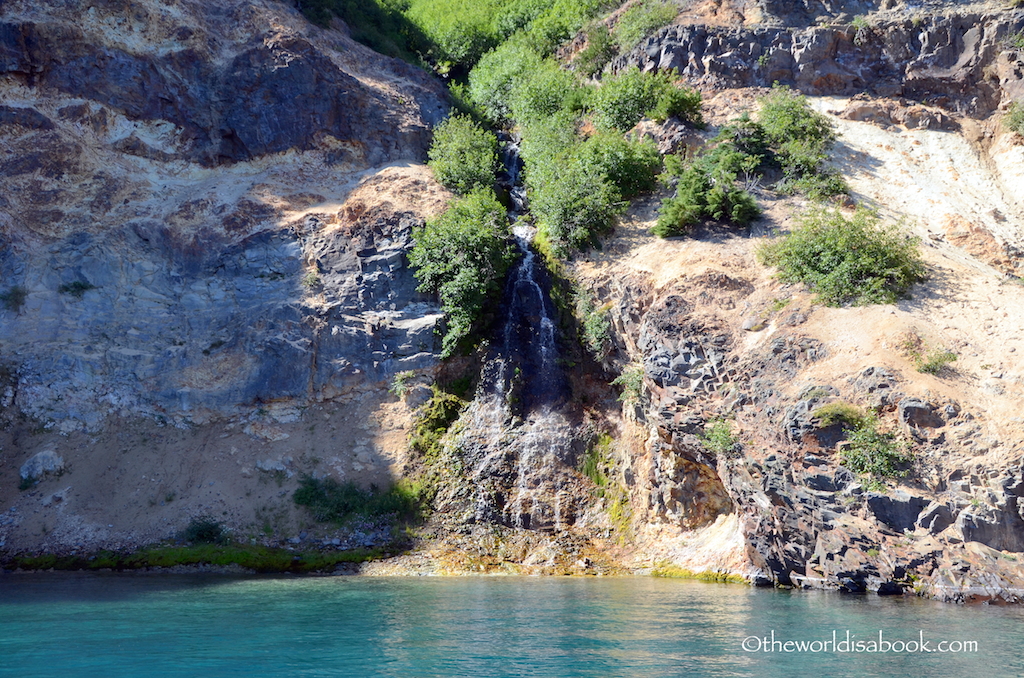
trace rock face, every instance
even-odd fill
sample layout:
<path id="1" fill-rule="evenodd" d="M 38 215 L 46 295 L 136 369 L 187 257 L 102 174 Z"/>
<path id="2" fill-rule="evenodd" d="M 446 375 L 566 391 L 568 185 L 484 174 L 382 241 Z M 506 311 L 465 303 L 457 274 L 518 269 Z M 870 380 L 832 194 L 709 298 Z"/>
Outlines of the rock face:
<path id="1" fill-rule="evenodd" d="M 330 399 L 360 383 L 375 383 L 400 370 L 423 368 L 435 363 L 433 333 L 440 312 L 415 290 L 416 282 L 403 260 L 413 227 L 443 204 L 444 194 L 423 170 L 384 167 L 424 159 L 430 126 L 447 114 L 443 88 L 424 73 L 355 44 L 340 32 L 319 30 L 280 3 L 247 2 L 5 3 L 0 33 L 0 147 L 0 281 L 19 301 L 1 308 L 0 338 L 14 409 L 61 431 L 97 428 L 108 413 L 139 413 L 195 423 L 267 401 Z"/>
<path id="2" fill-rule="evenodd" d="M 897 21 L 881 20 L 872 26 L 825 26 L 799 29 L 762 27 L 748 29 L 692 25 L 671 25 L 608 65 L 613 72 L 635 65 L 645 71 L 674 69 L 692 85 L 713 88 L 790 85 L 809 95 L 870 93 L 879 96 L 924 99 L 950 109 L 982 116 L 998 107 L 1003 96 L 1012 99 L 1024 94 L 1021 53 L 1006 46 L 1007 37 L 1024 28 L 1024 11 L 991 14 L 949 14 Z"/>

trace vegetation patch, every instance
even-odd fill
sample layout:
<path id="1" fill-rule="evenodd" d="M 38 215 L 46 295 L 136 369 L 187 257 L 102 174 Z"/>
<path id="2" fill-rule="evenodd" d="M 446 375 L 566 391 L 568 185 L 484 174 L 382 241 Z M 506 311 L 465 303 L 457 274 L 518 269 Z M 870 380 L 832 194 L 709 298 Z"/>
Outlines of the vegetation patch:
<path id="1" fill-rule="evenodd" d="M 1013 102 L 1009 107 L 1003 121 L 1005 126 L 1010 130 L 1021 136 L 1024 136 L 1024 105 L 1019 102 Z"/>
<path id="2" fill-rule="evenodd" d="M 429 166 L 440 183 L 457 193 L 465 195 L 476 189 L 487 189 L 493 184 L 498 167 L 497 138 L 493 133 L 484 129 L 467 115 L 452 115 L 435 128 L 431 145 L 428 151 Z"/>
<path id="3" fill-rule="evenodd" d="M 695 126 L 703 127 L 700 93 L 692 89 L 681 90 L 674 85 L 672 72 L 642 73 L 638 68 L 633 67 L 623 71 L 614 78 L 609 79 L 593 92 L 589 99 L 589 109 L 594 122 L 600 128 L 628 131 L 650 112 L 659 111 L 663 119 L 670 114 Z"/>
<path id="4" fill-rule="evenodd" d="M 100 551 L 90 555 L 63 556 L 52 554 L 14 556 L 1 564 L 6 568 L 32 570 L 94 571 L 99 570 L 136 570 L 150 568 L 167 568 L 185 565 L 235 566 L 261 573 L 304 573 L 333 571 L 339 564 L 360 563 L 383 558 L 398 552 L 392 549 L 359 549 L 343 551 L 304 551 L 245 544 L 199 544 L 182 546 L 162 544 L 148 547 L 132 552 Z"/>
<path id="5" fill-rule="evenodd" d="M 840 455 L 843 464 L 853 472 L 866 475 L 877 482 L 884 479 L 906 477 L 914 458 L 908 442 L 892 432 L 884 432 L 879 429 L 877 418 L 873 416 L 867 416 L 859 427 L 849 430 Z"/>
<path id="6" fill-rule="evenodd" d="M 702 433 L 699 437 L 705 448 L 717 455 L 728 456 L 735 456 L 737 452 L 737 445 L 739 441 L 733 430 L 733 424 L 728 420 L 719 418 L 707 422 Z"/>
<path id="7" fill-rule="evenodd" d="M 947 349 L 929 349 L 923 340 L 916 332 L 911 331 L 902 335 L 899 340 L 898 345 L 904 355 L 913 362 L 918 372 L 936 375 L 940 375 L 953 369 L 949 366 L 958 359 L 958 355 Z"/>
<path id="8" fill-rule="evenodd" d="M 677 6 L 670 0 L 645 0 L 632 6 L 622 13 L 615 27 L 615 41 L 623 52 L 630 50 L 642 40 L 673 21 L 679 13 Z"/>
<path id="9" fill-rule="evenodd" d="M 228 536 L 220 523 L 209 516 L 193 517 L 180 535 L 181 539 L 192 544 L 226 544 L 228 541 Z"/>
<path id="10" fill-rule="evenodd" d="M 605 488 L 609 483 L 608 473 L 610 468 L 612 448 L 614 442 L 610 434 L 604 433 L 599 435 L 594 444 L 590 446 L 579 467 L 580 473 L 590 479 L 597 488 L 597 496 L 604 496 Z"/>
<path id="11" fill-rule="evenodd" d="M 868 417 L 861 408 L 846 402 L 837 401 L 820 406 L 812 412 L 812 416 L 817 419 L 822 428 L 840 425 L 848 429 L 859 429 L 868 422 Z"/>
<path id="12" fill-rule="evenodd" d="M 918 249 L 918 242 L 895 226 L 884 226 L 875 212 L 861 208 L 848 218 L 837 210 L 817 209 L 804 214 L 794 229 L 784 236 L 759 248 L 757 254 L 762 264 L 778 267 L 778 278 L 791 283 L 802 282 L 818 295 L 818 301 L 830 306 L 894 303 L 899 297 L 906 295 L 912 285 L 926 278 L 926 270 Z"/>
<path id="13" fill-rule="evenodd" d="M 747 584 L 747 580 L 742 576 L 724 572 L 709 570 L 697 572 L 676 566 L 666 562 L 660 562 L 651 571 L 651 576 L 662 578 L 690 579 L 708 582 L 721 583 L 736 583 Z"/>
<path id="14" fill-rule="evenodd" d="M 596 307 L 592 294 L 587 290 L 575 285 L 574 289 L 574 313 L 580 329 L 582 344 L 595 356 L 600 356 L 604 354 L 611 339 L 611 322 L 609 318 L 609 306 Z"/>
<path id="15" fill-rule="evenodd" d="M 389 516 L 398 519 L 410 521 L 416 519 L 420 512 L 420 490 L 418 486 L 400 481 L 386 491 L 380 491 L 375 486 L 366 491 L 352 482 L 340 483 L 332 478 L 321 479 L 307 476 L 300 479 L 300 486 L 293 495 L 295 503 L 308 509 L 314 519 L 320 522 L 343 524 L 357 517 L 368 518 Z"/>
<path id="16" fill-rule="evenodd" d="M 614 385 L 620 386 L 622 390 L 619 397 L 620 401 L 630 405 L 640 404 L 643 388 L 643 382 L 645 371 L 643 365 L 638 363 L 631 363 L 625 367 L 620 375 L 611 382 Z"/>
<path id="17" fill-rule="evenodd" d="M 510 239 L 505 211 L 489 191 L 478 190 L 455 202 L 443 214 L 427 222 L 425 227 L 413 230 L 414 246 L 408 256 L 420 282 L 419 291 L 438 293 L 447 321 L 447 329 L 442 341 L 442 357 L 451 357 L 460 345 L 479 326 L 487 303 L 499 293 L 506 273 L 515 258 L 515 248 Z"/>
<path id="18" fill-rule="evenodd" d="M 0 302 L 7 311 L 18 313 L 24 304 L 28 293 L 27 289 L 21 286 L 14 286 L 6 292 L 0 294 Z"/>
<path id="19" fill-rule="evenodd" d="M 58 292 L 62 294 L 66 294 L 76 298 L 81 299 L 87 291 L 95 289 L 95 286 L 88 282 L 84 281 L 74 281 L 70 283 L 62 284 L 58 287 Z"/>

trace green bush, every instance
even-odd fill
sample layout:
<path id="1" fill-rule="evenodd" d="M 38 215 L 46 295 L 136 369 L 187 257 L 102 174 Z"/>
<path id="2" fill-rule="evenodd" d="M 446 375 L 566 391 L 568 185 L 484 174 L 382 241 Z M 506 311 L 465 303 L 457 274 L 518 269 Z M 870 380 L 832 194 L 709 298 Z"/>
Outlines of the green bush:
<path id="1" fill-rule="evenodd" d="M 506 271 L 515 258 L 515 247 L 510 241 L 505 210 L 489 191 L 478 190 L 455 202 L 443 214 L 427 222 L 424 228 L 414 229 L 413 236 L 415 244 L 409 255 L 410 264 L 417 269 L 415 275 L 420 281 L 419 291 L 438 293 L 447 319 L 447 330 L 442 342 L 442 356 L 452 356 L 461 341 L 468 337 L 480 321 L 485 305 L 499 293 Z"/>
<path id="2" fill-rule="evenodd" d="M 181 534 L 181 538 L 185 541 L 194 544 L 225 544 L 228 540 L 223 528 L 219 522 L 208 516 L 192 518 Z"/>
<path id="3" fill-rule="evenodd" d="M 611 338 L 611 322 L 606 307 L 596 307 L 592 296 L 589 291 L 581 287 L 574 287 L 574 313 L 580 325 L 582 343 L 595 355 L 600 357 Z"/>
<path id="4" fill-rule="evenodd" d="M 607 26 L 603 24 L 596 24 L 588 29 L 586 33 L 587 39 L 586 47 L 578 53 L 574 60 L 573 64 L 577 71 L 588 78 L 603 70 L 606 65 L 613 59 L 616 53 L 616 47 Z"/>
<path id="5" fill-rule="evenodd" d="M 757 218 L 761 212 L 752 196 L 736 184 L 737 172 L 749 172 L 760 163 L 760 159 L 740 152 L 730 143 L 723 141 L 688 166 L 675 159 L 665 164 L 674 169 L 669 173 L 678 176 L 675 194 L 662 202 L 658 222 L 652 230 L 657 236 L 666 237 L 687 234 L 701 219 L 710 219 L 744 225 Z"/>
<path id="6" fill-rule="evenodd" d="M 659 29 L 670 24 L 680 12 L 672 0 L 644 0 L 628 8 L 620 17 L 615 28 L 615 39 L 621 50 L 625 52 L 631 49 L 642 40 Z"/>
<path id="7" fill-rule="evenodd" d="M 958 355 L 952 351 L 946 350 L 937 350 L 929 353 L 921 358 L 917 363 L 916 368 L 918 372 L 935 375 L 947 370 L 950 364 L 958 359 Z"/>
<path id="8" fill-rule="evenodd" d="M 440 183 L 460 194 L 466 194 L 478 188 L 488 188 L 493 184 L 499 164 L 497 152 L 498 144 L 495 134 L 484 129 L 466 115 L 452 115 L 435 128 L 432 143 L 428 153 L 430 167 Z"/>
<path id="9" fill-rule="evenodd" d="M 868 417 L 860 427 L 849 432 L 846 443 L 841 452 L 842 463 L 853 472 L 868 475 L 875 479 L 905 477 L 909 471 L 908 466 L 914 459 L 907 443 L 892 432 L 882 432 L 878 430 L 877 421 L 874 417 Z"/>
<path id="10" fill-rule="evenodd" d="M 599 167 L 584 164 L 577 158 L 559 168 L 551 179 L 538 186 L 531 183 L 531 210 L 537 220 L 537 224 L 554 246 L 556 253 L 563 255 L 574 249 L 583 249 L 596 242 L 596 236 L 610 230 L 618 213 L 623 209 L 618 192 L 601 171 Z"/>
<path id="11" fill-rule="evenodd" d="M 519 82 L 514 85 L 509 95 L 508 106 L 512 119 L 521 124 L 551 116 L 564 109 L 580 108 L 582 90 L 574 74 L 562 69 L 554 59 L 549 58 L 544 60 L 535 68 L 521 74 Z"/>
<path id="12" fill-rule="evenodd" d="M 619 133 L 597 133 L 587 139 L 574 151 L 578 161 L 585 167 L 596 167 L 618 190 L 622 198 L 629 199 L 653 190 L 657 185 L 657 177 L 661 167 L 661 157 L 654 143 L 650 139 L 638 140 L 623 137 Z"/>
<path id="13" fill-rule="evenodd" d="M 1024 105 L 1019 102 L 1013 102 L 1008 109 L 1007 113 L 1003 120 L 1004 123 L 1007 128 L 1019 135 L 1024 136 Z"/>
<path id="14" fill-rule="evenodd" d="M 846 429 L 851 429 L 855 430 L 861 428 L 868 420 L 863 410 L 849 403 L 843 402 L 834 402 L 818 407 L 812 412 L 812 416 L 817 418 L 821 427 L 826 428 L 840 423 Z"/>
<path id="15" fill-rule="evenodd" d="M 300 479 L 300 486 L 292 496 L 295 503 L 308 509 L 316 521 L 342 523 L 356 517 L 371 517 L 392 516 L 402 519 L 411 519 L 416 517 L 419 510 L 419 490 L 414 486 L 399 482 L 383 493 L 373 487 L 366 491 L 352 482 L 340 483 L 332 478 L 319 479 L 307 476 Z"/>
<path id="16" fill-rule="evenodd" d="M 615 378 L 611 383 L 622 387 L 622 391 L 618 400 L 627 404 L 639 404 L 642 395 L 645 370 L 642 364 L 634 363 L 625 366 L 619 377 Z"/>
<path id="17" fill-rule="evenodd" d="M 429 46 L 427 55 L 437 71 L 443 74 L 449 73 L 454 69 L 467 71 L 474 66 L 484 53 L 498 45 L 501 39 L 494 25 L 494 18 L 504 4 L 505 0 L 478 0 L 456 3 L 451 0 L 410 0 L 405 16 L 422 31 Z"/>
<path id="18" fill-rule="evenodd" d="M 677 88 L 673 86 L 668 86 L 663 90 L 654 106 L 648 113 L 656 122 L 662 123 L 670 117 L 675 117 L 681 120 L 690 122 L 699 127 L 704 126 L 701 112 L 702 96 L 698 90 L 686 88 Z"/>
<path id="19" fill-rule="evenodd" d="M 883 226 L 877 214 L 867 209 L 858 209 L 849 219 L 837 210 L 817 208 L 803 215 L 796 228 L 786 235 L 759 248 L 758 257 L 761 263 L 779 268 L 778 277 L 787 282 L 803 282 L 818 295 L 819 301 L 828 305 L 892 303 L 907 292 L 914 283 L 926 279 L 925 267 L 918 251 L 917 241 L 893 226 Z"/>
<path id="20" fill-rule="evenodd" d="M 524 35 L 534 50 L 543 57 L 549 55 L 561 44 L 576 34 L 587 22 L 608 4 L 607 0 L 554 0 L 545 12 L 535 18 L 530 24 Z"/>
<path id="21" fill-rule="evenodd" d="M 607 80 L 591 94 L 589 104 L 594 122 L 599 128 L 629 130 L 646 115 L 658 115 L 663 119 L 669 115 L 674 115 L 697 126 L 703 125 L 700 109 L 700 94 L 695 90 L 679 90 L 673 83 L 673 75 L 669 73 L 644 73 L 633 66 L 620 73 L 617 77 Z"/>
<path id="22" fill-rule="evenodd" d="M 518 83 L 528 78 L 529 74 L 541 68 L 542 58 L 524 39 L 513 37 L 482 57 L 469 74 L 468 78 L 470 95 L 472 99 L 492 121 L 497 122 L 511 118 L 510 104 L 512 92 Z"/>
<path id="23" fill-rule="evenodd" d="M 341 18 L 349 28 L 353 39 L 383 54 L 403 59 L 411 63 L 418 63 L 417 52 L 426 51 L 427 44 L 425 37 L 420 30 L 405 17 L 395 3 L 388 0 L 302 0 L 302 12 L 312 22 L 323 27 L 328 26 L 332 13 Z"/>
<path id="24" fill-rule="evenodd" d="M 62 294 L 67 294 L 76 298 L 81 299 L 87 291 L 95 289 L 95 286 L 88 282 L 84 281 L 74 281 L 70 283 L 62 284 L 58 287 L 58 292 Z"/>
<path id="25" fill-rule="evenodd" d="M 528 28 L 530 24 L 550 8 L 550 0 L 518 0 L 506 4 L 494 17 L 494 24 L 495 30 L 502 40 L 507 39 L 515 33 Z"/>
<path id="26" fill-rule="evenodd" d="M 770 159 L 779 164 L 783 171 L 783 179 L 775 188 L 781 192 L 802 192 L 815 200 L 845 192 L 849 190 L 838 172 L 825 166 L 828 156 L 827 152 L 834 144 L 836 136 L 831 124 L 827 118 L 811 109 L 805 97 L 785 87 L 775 87 L 769 95 L 759 100 L 758 124 L 763 134 L 763 140 L 772 151 Z"/>
<path id="27" fill-rule="evenodd" d="M 733 432 L 732 423 L 724 419 L 715 419 L 706 423 L 703 432 L 700 436 L 702 444 L 710 451 L 718 455 L 731 456 L 735 451 L 738 439 Z"/>

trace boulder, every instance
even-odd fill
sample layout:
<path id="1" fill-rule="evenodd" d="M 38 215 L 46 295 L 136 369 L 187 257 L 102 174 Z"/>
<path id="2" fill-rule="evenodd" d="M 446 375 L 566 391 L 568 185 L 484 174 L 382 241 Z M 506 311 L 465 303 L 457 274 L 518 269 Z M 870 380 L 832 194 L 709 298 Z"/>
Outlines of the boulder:
<path id="1" fill-rule="evenodd" d="M 897 490 L 892 496 L 873 492 L 867 494 L 867 505 L 870 512 L 881 522 L 899 532 L 913 529 L 920 513 L 930 503 L 926 499 L 912 495 L 902 490 Z"/>
<path id="2" fill-rule="evenodd" d="M 48 474 L 61 474 L 65 469 L 65 462 L 57 453 L 52 450 L 44 450 L 29 458 L 20 468 L 19 474 L 22 480 L 29 481 L 36 480 Z"/>

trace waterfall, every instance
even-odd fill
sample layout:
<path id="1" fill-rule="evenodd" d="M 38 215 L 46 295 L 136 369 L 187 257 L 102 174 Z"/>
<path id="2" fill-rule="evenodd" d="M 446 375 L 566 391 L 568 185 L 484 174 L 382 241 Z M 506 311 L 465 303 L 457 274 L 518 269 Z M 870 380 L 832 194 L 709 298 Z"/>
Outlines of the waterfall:
<path id="1" fill-rule="evenodd" d="M 455 441 L 461 450 L 473 488 L 473 520 L 479 523 L 496 523 L 523 529 L 558 531 L 570 525 L 575 515 L 566 491 L 566 473 L 571 469 L 573 428 L 565 412 L 569 402 L 569 385 L 559 358 L 554 305 L 549 294 L 550 280 L 531 243 L 536 229 L 516 221 L 526 203 L 519 180 L 521 166 L 515 139 L 506 139 L 502 154 L 510 187 L 512 228 L 521 256 L 507 279 L 500 310 L 501 321 L 496 329 L 489 353 L 483 365 L 476 397 L 465 416 L 466 425 Z"/>

